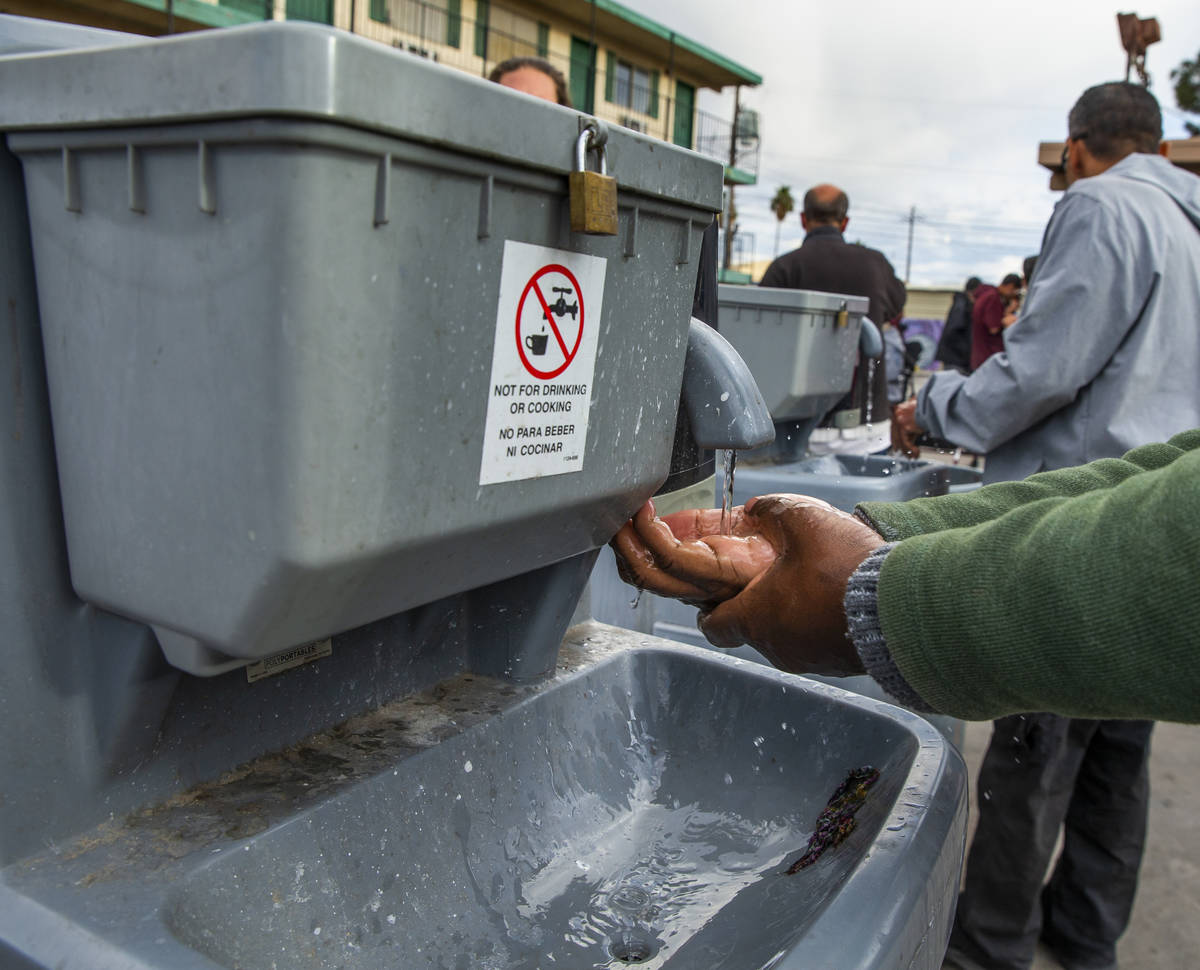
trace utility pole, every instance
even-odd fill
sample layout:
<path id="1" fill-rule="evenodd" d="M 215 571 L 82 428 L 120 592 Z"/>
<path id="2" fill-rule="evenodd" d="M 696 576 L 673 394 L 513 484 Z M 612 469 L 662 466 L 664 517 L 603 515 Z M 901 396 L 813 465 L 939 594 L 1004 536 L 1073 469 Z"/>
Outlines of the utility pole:
<path id="1" fill-rule="evenodd" d="M 917 218 L 917 214 L 915 205 L 913 205 L 907 218 L 908 226 L 908 236 L 905 275 L 904 281 L 906 285 L 909 283 L 913 242 L 914 229 Z"/>
<path id="2" fill-rule="evenodd" d="M 722 268 L 728 270 L 731 266 L 735 228 L 736 210 L 734 200 L 735 183 L 731 180 L 728 185 L 728 206 L 725 214 L 724 237 L 724 250 L 722 264 Z M 738 117 L 740 109 L 740 85 L 735 86 L 733 122 L 730 133 L 730 148 L 728 165 L 730 169 L 735 168 L 737 163 L 737 135 Z"/>

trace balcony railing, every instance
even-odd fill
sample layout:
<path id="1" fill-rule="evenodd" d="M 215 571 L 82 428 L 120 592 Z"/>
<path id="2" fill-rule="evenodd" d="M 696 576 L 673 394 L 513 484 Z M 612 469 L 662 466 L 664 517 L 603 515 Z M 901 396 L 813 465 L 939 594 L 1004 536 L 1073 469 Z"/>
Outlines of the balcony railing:
<path id="1" fill-rule="evenodd" d="M 735 127 L 729 121 L 703 111 L 697 111 L 695 148 L 697 152 L 721 159 L 726 165 L 739 170 L 757 179 L 760 161 L 760 141 L 756 122 L 752 129 L 748 122 L 749 115 L 744 112 L 735 137 Z"/>
<path id="2" fill-rule="evenodd" d="M 758 170 L 758 138 L 733 138 L 733 127 L 728 121 L 695 109 L 695 91 L 649 65 L 632 65 L 578 38 L 572 38 L 569 53 L 550 45 L 550 24 L 497 3 L 479 3 L 474 0 L 350 0 L 349 4 L 325 0 L 216 0 L 220 4 L 269 20 L 277 13 L 287 18 L 329 23 L 368 38 L 484 77 L 499 63 L 511 57 L 528 56 L 544 58 L 563 72 L 574 106 L 604 120 L 711 155 L 729 166 L 733 144 L 733 167 L 756 178 Z M 688 97 L 676 96 L 677 89 Z"/>
<path id="3" fill-rule="evenodd" d="M 757 261 L 756 239 L 754 233 L 735 227 L 732 243 L 731 257 L 729 261 L 729 268 L 736 271 L 750 273 Z M 725 251 L 725 233 L 723 229 L 719 234 L 719 245 L 718 252 L 723 255 Z"/>

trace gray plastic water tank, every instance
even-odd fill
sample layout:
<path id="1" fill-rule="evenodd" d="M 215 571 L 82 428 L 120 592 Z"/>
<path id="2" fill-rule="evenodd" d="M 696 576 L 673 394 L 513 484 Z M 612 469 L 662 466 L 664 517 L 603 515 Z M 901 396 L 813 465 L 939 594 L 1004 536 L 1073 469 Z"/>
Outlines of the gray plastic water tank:
<path id="1" fill-rule="evenodd" d="M 82 599 L 155 626 L 174 661 L 188 669 L 194 641 L 238 660 L 262 657 L 441 597 L 538 568 L 600 546 L 667 475 L 701 232 L 720 203 L 721 164 L 625 129 L 607 132 L 607 168 L 619 181 L 620 235 L 583 237 L 568 230 L 566 185 L 581 127 L 581 115 L 346 33 L 311 25 L 264 24 L 153 40 L 126 47 L 0 59 L 0 124 L 25 171 L 72 581 Z M 490 443 L 501 457 L 487 459 L 484 441 L 514 431 L 506 408 L 544 402 L 515 388 L 566 387 L 534 425 L 542 439 L 566 440 L 562 463 L 549 469 L 534 457 L 540 439 Z M 523 326 L 558 313 L 566 371 L 550 378 Z M 527 382 L 497 377 L 504 356 L 526 360 Z M 547 294 L 540 310 L 531 296 L 536 281 L 573 290 Z"/>
<path id="2" fill-rule="evenodd" d="M 860 328 L 870 305 L 866 297 L 801 290 L 723 284 L 719 286 L 720 330 L 748 364 L 776 422 L 821 416 L 839 400 L 851 386 L 858 356 Z"/>

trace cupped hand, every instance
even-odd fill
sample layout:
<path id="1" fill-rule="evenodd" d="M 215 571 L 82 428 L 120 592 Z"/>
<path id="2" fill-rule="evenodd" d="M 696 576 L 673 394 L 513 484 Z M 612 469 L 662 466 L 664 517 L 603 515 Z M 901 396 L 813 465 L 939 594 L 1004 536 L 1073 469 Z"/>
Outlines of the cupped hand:
<path id="1" fill-rule="evenodd" d="M 717 647 L 732 647 L 745 643 L 755 647 L 777 667 L 789 671 L 844 675 L 862 672 L 862 665 L 846 633 L 847 626 L 843 603 L 847 582 L 852 573 L 873 550 L 884 544 L 884 539 L 860 520 L 816 499 L 795 495 L 773 495 L 751 500 L 743 509 L 743 528 L 760 536 L 776 553 L 773 563 L 748 582 L 738 595 L 703 610 L 698 621 L 702 632 Z"/>
<path id="2" fill-rule="evenodd" d="M 647 502 L 611 541 L 622 580 L 639 588 L 698 605 L 711 605 L 735 595 L 775 561 L 775 551 L 744 514 L 740 506 L 729 512 L 728 534 L 723 534 L 721 509 L 685 510 L 658 519 L 652 502 Z"/>

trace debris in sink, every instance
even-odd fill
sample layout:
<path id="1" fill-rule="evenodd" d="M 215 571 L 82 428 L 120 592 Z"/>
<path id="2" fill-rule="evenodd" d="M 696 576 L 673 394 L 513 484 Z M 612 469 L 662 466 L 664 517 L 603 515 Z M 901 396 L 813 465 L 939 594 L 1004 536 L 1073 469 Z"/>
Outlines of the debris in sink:
<path id="1" fill-rule="evenodd" d="M 868 789 L 879 779 L 879 771 L 869 765 L 849 772 L 846 778 L 839 786 L 818 818 L 812 835 L 809 839 L 805 854 L 787 869 L 787 874 L 792 875 L 814 863 L 829 847 L 839 845 L 854 830 L 856 823 L 854 816 L 865 801 Z"/>

